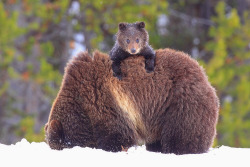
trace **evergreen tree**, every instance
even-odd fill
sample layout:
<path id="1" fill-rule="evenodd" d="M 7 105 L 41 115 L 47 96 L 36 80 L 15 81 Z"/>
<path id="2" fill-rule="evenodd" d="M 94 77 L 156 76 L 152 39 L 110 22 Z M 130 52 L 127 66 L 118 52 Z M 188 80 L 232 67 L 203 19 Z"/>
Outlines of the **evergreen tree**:
<path id="1" fill-rule="evenodd" d="M 213 17 L 215 25 L 210 28 L 209 34 L 213 39 L 207 43 L 206 48 L 212 55 L 210 60 L 205 66 L 207 73 L 212 84 L 217 88 L 217 92 L 220 98 L 221 104 L 220 117 L 218 127 L 218 135 L 217 137 L 219 145 L 225 145 L 239 147 L 250 147 L 250 105 L 249 101 L 250 97 L 250 66 L 249 64 L 250 52 L 249 48 L 250 34 L 249 28 L 250 24 L 250 13 L 245 12 L 245 24 L 241 24 L 236 9 L 231 9 L 227 14 L 225 11 L 225 3 L 220 1 L 216 7 L 217 16 Z"/>

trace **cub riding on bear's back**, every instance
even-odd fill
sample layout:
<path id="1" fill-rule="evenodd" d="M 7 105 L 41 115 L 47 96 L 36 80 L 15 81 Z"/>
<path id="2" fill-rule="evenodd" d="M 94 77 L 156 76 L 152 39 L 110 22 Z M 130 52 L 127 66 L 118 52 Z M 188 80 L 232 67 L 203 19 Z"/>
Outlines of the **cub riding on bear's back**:
<path id="1" fill-rule="evenodd" d="M 114 46 L 110 52 L 110 56 L 112 61 L 112 68 L 114 76 L 118 78 L 120 81 L 122 78 L 122 74 L 120 66 L 121 62 L 122 61 L 132 55 L 140 55 L 144 56 L 145 60 L 145 68 L 148 73 L 154 71 L 155 57 L 155 53 L 151 46 L 149 46 L 148 41 L 148 34 L 146 30 L 145 29 L 145 23 L 143 22 L 138 22 L 134 23 L 120 23 L 119 26 L 119 30 L 117 34 L 117 39 Z"/>
<path id="2" fill-rule="evenodd" d="M 182 154 L 194 154 L 207 152 L 212 145 L 216 134 L 216 127 L 219 111 L 219 100 L 214 89 L 209 82 L 205 72 L 198 62 L 185 53 L 167 48 L 154 51 L 148 44 L 148 36 L 143 22 L 130 24 L 124 23 L 120 23 L 116 43 L 110 54 L 111 58 L 106 54 L 95 51 L 92 57 L 86 52 L 80 53 L 71 60 L 69 62 L 66 67 L 61 87 L 51 109 L 47 124 L 45 125 L 46 141 L 52 149 L 60 150 L 66 148 L 71 148 L 75 146 L 96 148 L 114 152 L 121 151 L 133 146 L 145 144 L 147 150 L 156 152 Z M 112 69 L 115 76 L 122 80 L 122 74 L 125 76 L 123 82 L 116 79 L 112 73 Z"/>

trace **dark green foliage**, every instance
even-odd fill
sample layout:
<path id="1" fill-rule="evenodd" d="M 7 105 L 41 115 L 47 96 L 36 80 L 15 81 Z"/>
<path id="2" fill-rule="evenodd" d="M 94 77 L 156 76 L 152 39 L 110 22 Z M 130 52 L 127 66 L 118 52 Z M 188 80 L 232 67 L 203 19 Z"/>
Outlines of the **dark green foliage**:
<path id="1" fill-rule="evenodd" d="M 216 25 L 210 28 L 209 35 L 214 39 L 206 43 L 206 49 L 212 53 L 212 57 L 205 66 L 206 69 L 211 82 L 217 88 L 221 101 L 221 105 L 220 118 L 218 126 L 218 145 L 226 145 L 240 147 L 250 147 L 250 135 L 249 131 L 250 127 L 250 106 L 249 102 L 250 96 L 250 67 L 249 63 L 250 53 L 249 47 L 250 35 L 250 31 L 248 29 L 250 22 L 246 22 L 243 26 L 240 22 L 240 19 L 235 9 L 233 9 L 228 17 L 225 13 L 225 3 L 221 2 L 216 7 L 217 16 L 212 18 Z M 245 13 L 246 19 L 250 17 L 249 13 Z"/>

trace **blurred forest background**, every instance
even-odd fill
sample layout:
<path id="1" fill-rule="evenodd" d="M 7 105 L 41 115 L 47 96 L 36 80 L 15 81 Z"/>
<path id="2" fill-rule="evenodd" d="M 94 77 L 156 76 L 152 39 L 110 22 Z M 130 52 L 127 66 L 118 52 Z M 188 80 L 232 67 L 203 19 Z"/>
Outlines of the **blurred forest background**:
<path id="1" fill-rule="evenodd" d="M 209 80 L 216 89 L 221 103 L 219 123 L 217 127 L 218 133 L 214 146 L 223 145 L 238 147 L 250 147 L 250 0 L 191 0 L 187 1 L 183 0 L 100 0 L 0 0 L 0 143 L 7 144 L 14 143 L 25 137 L 28 141 L 44 141 L 44 133 L 43 128 L 48 119 L 49 112 L 60 86 L 65 66 L 68 60 L 82 50 L 92 51 L 98 49 L 104 52 L 108 52 L 114 43 L 116 33 L 119 22 L 126 22 L 145 21 L 150 37 L 150 43 L 155 49 L 168 47 L 189 53 L 191 57 L 198 60 L 206 70 Z"/>

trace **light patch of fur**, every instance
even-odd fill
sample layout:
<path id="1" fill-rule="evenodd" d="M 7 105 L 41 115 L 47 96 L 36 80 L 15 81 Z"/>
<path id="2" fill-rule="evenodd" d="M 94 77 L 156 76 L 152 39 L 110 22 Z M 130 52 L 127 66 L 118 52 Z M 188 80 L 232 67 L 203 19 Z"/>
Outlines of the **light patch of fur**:
<path id="1" fill-rule="evenodd" d="M 127 51 L 128 52 L 132 55 L 138 54 L 140 52 L 141 48 L 141 46 L 135 42 L 131 42 L 128 46 Z M 137 51 L 134 53 L 132 53 L 131 50 L 133 48 Z"/>
<path id="2" fill-rule="evenodd" d="M 121 91 L 122 89 L 116 84 L 112 84 L 111 88 L 110 88 L 113 95 L 114 96 L 117 103 L 122 110 L 128 117 L 131 121 L 136 130 L 137 133 L 139 132 L 138 136 L 140 143 L 140 144 L 145 142 L 144 141 L 140 141 L 143 137 L 141 135 L 145 136 L 146 134 L 146 129 L 141 117 L 139 113 L 139 109 L 136 106 L 133 101 L 126 93 Z"/>

